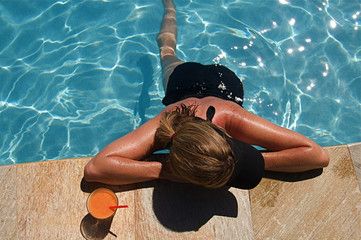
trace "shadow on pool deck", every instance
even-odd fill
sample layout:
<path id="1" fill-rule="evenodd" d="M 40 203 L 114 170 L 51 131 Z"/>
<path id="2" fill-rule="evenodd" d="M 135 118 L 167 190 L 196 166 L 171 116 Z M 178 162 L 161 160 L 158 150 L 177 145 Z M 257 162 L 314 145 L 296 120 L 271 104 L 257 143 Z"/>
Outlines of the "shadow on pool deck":
<path id="1" fill-rule="evenodd" d="M 247 191 L 230 188 L 212 190 L 161 181 L 125 186 L 112 186 L 113 190 L 117 192 L 119 203 L 129 205 L 128 209 L 119 209 L 111 222 L 103 226 L 101 238 L 115 239 L 114 235 L 106 233 L 110 230 L 119 239 L 262 239 L 266 237 L 274 239 L 309 239 L 361 239 L 361 197 L 360 188 L 361 144 L 346 145 L 326 147 L 331 157 L 330 165 L 323 170 L 293 175 L 269 173 L 254 190 Z M 84 167 L 90 158 L 80 158 L 4 166 L 0 166 L 0 192 L 2 197 L 0 201 L 0 239 L 82 239 L 81 224 L 88 215 L 85 204 L 90 191 L 104 185 L 95 183 L 88 185 L 82 181 Z M 99 227 L 97 221 L 87 221 L 87 227 Z M 97 231 L 91 230 L 93 234 L 97 235 Z"/>

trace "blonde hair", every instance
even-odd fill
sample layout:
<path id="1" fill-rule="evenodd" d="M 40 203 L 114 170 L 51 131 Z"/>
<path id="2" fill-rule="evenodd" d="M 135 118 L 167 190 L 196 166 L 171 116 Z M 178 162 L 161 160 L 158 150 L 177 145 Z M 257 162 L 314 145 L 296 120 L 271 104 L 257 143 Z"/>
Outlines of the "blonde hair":
<path id="1" fill-rule="evenodd" d="M 216 128 L 227 134 L 224 130 L 216 126 L 209 121 L 198 120 L 195 116 L 197 106 L 192 105 L 190 106 L 180 105 L 175 111 L 166 113 L 160 123 L 160 125 L 156 132 L 156 140 L 165 147 L 168 145 L 170 150 L 168 162 L 168 166 L 170 170 L 175 176 L 195 184 L 211 188 L 217 188 L 226 184 L 232 175 L 234 168 L 234 160 L 232 151 L 225 138 L 215 131 Z"/>

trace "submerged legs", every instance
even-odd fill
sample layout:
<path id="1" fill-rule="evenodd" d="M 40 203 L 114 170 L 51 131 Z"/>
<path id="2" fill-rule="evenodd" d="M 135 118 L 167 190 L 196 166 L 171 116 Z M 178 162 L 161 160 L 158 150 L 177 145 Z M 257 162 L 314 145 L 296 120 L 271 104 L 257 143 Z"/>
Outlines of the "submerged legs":
<path id="1" fill-rule="evenodd" d="M 160 31 L 157 37 L 157 41 L 160 51 L 160 57 L 162 69 L 163 84 L 165 89 L 166 89 L 168 82 L 169 77 L 173 71 L 175 67 L 182 63 L 184 63 L 175 55 L 177 40 L 177 29 L 176 14 L 175 5 L 172 0 L 163 0 L 164 10 L 164 14 L 162 22 Z"/>

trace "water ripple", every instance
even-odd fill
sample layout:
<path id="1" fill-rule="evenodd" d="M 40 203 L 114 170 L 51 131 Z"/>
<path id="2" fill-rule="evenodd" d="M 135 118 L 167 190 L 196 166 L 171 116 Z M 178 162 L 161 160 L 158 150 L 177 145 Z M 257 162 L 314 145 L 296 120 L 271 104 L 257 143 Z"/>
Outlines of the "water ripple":
<path id="1" fill-rule="evenodd" d="M 41 1 L 29 3 L 19 0 L 0 2 L 0 37 L 0 79 L 2 86 L 0 90 L 0 131 L 5 134 L 0 135 L 0 164 L 6 164 L 93 155 L 108 143 L 127 133 L 158 113 L 162 108 L 161 100 L 164 95 L 162 85 L 156 38 L 163 11 L 160 1 L 153 3 L 138 1 L 71 1 Z M 224 64 L 237 73 L 245 85 L 246 91 L 244 107 L 275 123 L 302 133 L 322 145 L 342 144 L 360 141 L 361 95 L 361 48 L 359 42 L 361 38 L 361 7 L 359 1 L 351 0 L 346 2 L 316 1 L 280 1 L 221 0 L 217 1 L 177 1 L 179 32 L 178 56 L 185 61 L 197 61 L 207 64 Z M 145 56 L 148 60 L 140 63 Z"/>

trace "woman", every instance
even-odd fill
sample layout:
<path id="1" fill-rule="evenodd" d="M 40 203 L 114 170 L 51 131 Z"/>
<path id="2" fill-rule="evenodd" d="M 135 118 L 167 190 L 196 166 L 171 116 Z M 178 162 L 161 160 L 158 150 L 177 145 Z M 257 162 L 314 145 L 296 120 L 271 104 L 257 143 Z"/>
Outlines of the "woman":
<path id="1" fill-rule="evenodd" d="M 216 188 L 226 185 L 247 189 L 255 187 L 261 179 L 264 171 L 297 172 L 326 167 L 329 161 L 328 153 L 315 143 L 300 134 L 273 124 L 264 119 L 249 112 L 242 107 L 243 99 L 243 86 L 241 82 L 232 71 L 225 67 L 217 65 L 202 65 L 198 63 L 184 63 L 178 59 L 175 53 L 176 47 L 177 29 L 175 5 L 172 0 L 163 0 L 164 12 L 161 29 L 157 39 L 160 50 L 160 55 L 163 74 L 163 83 L 166 90 L 166 95 L 162 102 L 167 106 L 161 113 L 132 132 L 108 145 L 93 158 L 85 167 L 84 176 L 87 181 L 95 181 L 109 184 L 120 185 L 148 181 L 158 179 L 168 179 L 173 181 L 188 182 L 211 188 Z M 169 147 L 170 151 L 168 159 L 162 162 L 152 162 L 140 161 L 155 152 Z M 257 145 L 269 150 L 261 153 L 250 145 Z"/>

